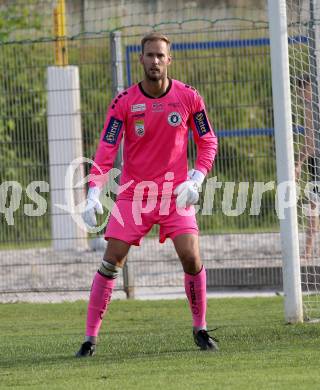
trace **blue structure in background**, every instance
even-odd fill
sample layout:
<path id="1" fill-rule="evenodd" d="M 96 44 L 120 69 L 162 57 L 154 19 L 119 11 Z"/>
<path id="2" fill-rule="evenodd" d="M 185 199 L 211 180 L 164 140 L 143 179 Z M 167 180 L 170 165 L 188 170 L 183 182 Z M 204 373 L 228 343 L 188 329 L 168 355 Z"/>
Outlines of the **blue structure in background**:
<path id="1" fill-rule="evenodd" d="M 270 46 L 270 38 L 257 38 L 255 39 L 232 40 L 214 41 L 202 41 L 196 42 L 174 43 L 171 45 L 173 51 L 190 50 L 198 50 L 217 49 L 236 48 L 258 46 Z M 250 128 L 248 129 L 226 130 L 216 131 L 218 137 L 232 137 L 261 136 L 274 136 L 274 128 Z M 126 69 L 128 85 L 132 85 L 131 68 L 131 53 L 139 53 L 141 48 L 140 45 L 128 45 L 126 48 Z M 307 43 L 309 38 L 303 36 L 288 37 L 288 44 Z M 292 130 L 296 133 L 304 133 L 304 128 L 301 126 L 297 126 Z"/>

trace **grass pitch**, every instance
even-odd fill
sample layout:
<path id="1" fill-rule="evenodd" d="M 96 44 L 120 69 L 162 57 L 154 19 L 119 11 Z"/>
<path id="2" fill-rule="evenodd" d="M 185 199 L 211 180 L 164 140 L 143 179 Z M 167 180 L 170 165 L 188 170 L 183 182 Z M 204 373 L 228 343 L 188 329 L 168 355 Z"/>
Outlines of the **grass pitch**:
<path id="1" fill-rule="evenodd" d="M 0 304 L 0 339 L 1 343 L 0 364 L 0 389 L 96 389 L 100 388 L 128 390 L 133 389 L 181 389 L 185 390 L 212 389 L 277 389 L 316 389 L 320 387 L 320 324 L 284 325 L 282 297 L 273 298 L 227 299 L 210 299 L 208 303 L 208 323 L 210 327 L 220 327 L 215 333 L 220 342 L 220 353 L 199 352 L 192 339 L 189 310 L 186 301 L 113 301 L 103 324 L 96 356 L 89 359 L 76 359 L 74 355 L 83 339 L 86 311 L 86 302 L 56 304 Z"/>

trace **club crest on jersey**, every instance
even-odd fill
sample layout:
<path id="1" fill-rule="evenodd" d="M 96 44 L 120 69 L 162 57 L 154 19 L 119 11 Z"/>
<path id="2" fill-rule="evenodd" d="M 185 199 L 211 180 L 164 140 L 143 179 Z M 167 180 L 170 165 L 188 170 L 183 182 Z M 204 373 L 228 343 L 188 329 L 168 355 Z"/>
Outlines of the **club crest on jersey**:
<path id="1" fill-rule="evenodd" d="M 135 131 L 136 135 L 140 137 L 144 136 L 145 132 L 144 125 L 144 120 L 142 119 L 140 119 L 135 121 Z"/>
<path id="2" fill-rule="evenodd" d="M 137 104 L 131 105 L 131 112 L 145 111 L 146 109 L 146 104 L 144 103 L 140 103 L 142 104 Z"/>
<path id="3" fill-rule="evenodd" d="M 115 118 L 116 117 L 111 117 L 109 121 L 108 125 L 105 131 L 105 133 L 103 137 L 103 141 L 107 143 L 115 145 L 121 129 L 122 127 L 123 121 L 120 120 Z"/>
<path id="4" fill-rule="evenodd" d="M 182 119 L 180 113 L 176 112 L 171 112 L 168 116 L 168 121 L 169 125 L 170 125 L 175 127 L 180 125 L 182 121 Z"/>

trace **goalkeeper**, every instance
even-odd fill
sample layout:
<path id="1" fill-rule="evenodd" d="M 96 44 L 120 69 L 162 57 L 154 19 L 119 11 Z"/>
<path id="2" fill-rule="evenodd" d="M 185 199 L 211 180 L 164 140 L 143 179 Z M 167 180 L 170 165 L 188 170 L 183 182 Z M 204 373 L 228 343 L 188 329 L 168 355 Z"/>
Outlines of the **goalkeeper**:
<path id="1" fill-rule="evenodd" d="M 87 225 L 93 228 L 96 224 L 96 213 L 103 214 L 102 206 L 99 200 L 101 189 L 105 183 L 105 177 L 113 165 L 122 136 L 124 136 L 123 167 L 120 184 L 125 190 L 118 194 L 116 204 L 118 213 L 111 214 L 105 234 L 108 244 L 100 267 L 94 277 L 88 305 L 85 340 L 76 356 L 85 357 L 94 355 L 102 319 L 108 307 L 118 274 L 124 264 L 131 245 L 140 245 L 140 241 L 150 230 L 155 223 L 160 225 L 160 243 L 168 237 L 172 240 L 184 271 L 185 289 L 192 315 L 194 341 L 200 349 L 214 351 L 218 349 L 217 340 L 209 335 L 206 326 L 206 271 L 201 261 L 199 251 L 198 228 L 193 205 L 197 203 L 199 198 L 198 192 L 207 172 L 211 169 L 217 151 L 217 139 L 207 117 L 203 100 L 195 89 L 179 81 L 170 79 L 167 74 L 167 69 L 171 62 L 169 38 L 159 33 L 151 32 L 142 39 L 140 61 L 144 69 L 144 80 L 121 93 L 114 99 L 109 108 L 91 172 L 87 202 L 83 217 Z M 191 128 L 197 148 L 197 157 L 194 169 L 188 172 L 187 149 L 189 128 Z"/>

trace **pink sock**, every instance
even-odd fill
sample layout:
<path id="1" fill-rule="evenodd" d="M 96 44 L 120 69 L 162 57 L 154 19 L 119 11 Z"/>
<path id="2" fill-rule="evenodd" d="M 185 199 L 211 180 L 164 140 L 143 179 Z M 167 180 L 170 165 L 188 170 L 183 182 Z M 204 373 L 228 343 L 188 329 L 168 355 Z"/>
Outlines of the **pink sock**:
<path id="1" fill-rule="evenodd" d="M 87 313 L 86 336 L 92 336 L 97 337 L 100 329 L 103 317 L 107 310 L 109 303 L 111 299 L 112 293 L 115 283 L 115 279 L 108 278 L 101 275 L 97 272 L 94 278 L 91 290 Z"/>
<path id="2" fill-rule="evenodd" d="M 185 289 L 186 293 L 189 303 L 192 314 L 193 322 L 193 327 L 200 329 L 206 329 L 206 272 L 204 266 L 203 266 L 200 272 L 195 275 L 185 273 Z"/>

